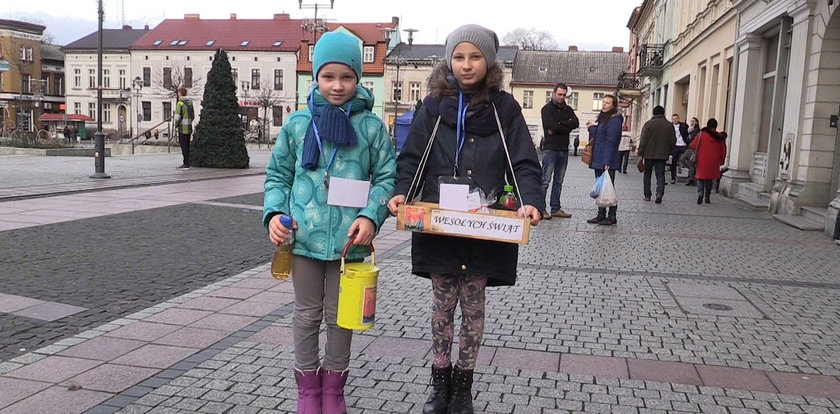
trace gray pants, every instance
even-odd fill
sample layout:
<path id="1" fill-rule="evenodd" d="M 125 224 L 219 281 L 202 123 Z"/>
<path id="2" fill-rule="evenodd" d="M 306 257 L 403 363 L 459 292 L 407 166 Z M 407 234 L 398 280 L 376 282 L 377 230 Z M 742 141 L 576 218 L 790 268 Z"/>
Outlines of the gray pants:
<path id="1" fill-rule="evenodd" d="M 295 302 L 293 320 L 293 331 L 295 367 L 301 370 L 313 370 L 320 366 L 329 371 L 343 371 L 348 367 L 351 350 L 352 331 L 336 326 L 338 298 L 340 261 L 322 261 L 294 255 L 292 259 L 292 279 L 295 296 Z M 324 317 L 327 326 L 325 350 L 323 363 L 319 365 L 319 330 Z"/>

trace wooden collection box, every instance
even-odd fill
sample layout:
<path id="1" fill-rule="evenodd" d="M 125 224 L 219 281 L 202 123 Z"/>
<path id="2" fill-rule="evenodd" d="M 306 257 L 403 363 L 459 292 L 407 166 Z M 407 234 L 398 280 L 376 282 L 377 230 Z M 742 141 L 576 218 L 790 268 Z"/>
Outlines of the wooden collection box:
<path id="1" fill-rule="evenodd" d="M 397 216 L 397 229 L 409 231 L 495 241 L 520 244 L 529 244 L 530 220 L 525 217 L 519 217 L 515 211 L 489 209 L 490 213 L 478 213 L 440 209 L 437 203 L 417 202 L 401 205 Z"/>

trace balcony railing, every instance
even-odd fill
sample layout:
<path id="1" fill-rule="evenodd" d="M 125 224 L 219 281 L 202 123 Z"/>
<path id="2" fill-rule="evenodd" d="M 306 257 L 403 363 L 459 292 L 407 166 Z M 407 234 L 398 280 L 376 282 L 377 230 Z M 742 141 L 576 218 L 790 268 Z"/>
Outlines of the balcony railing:
<path id="1" fill-rule="evenodd" d="M 637 90 L 641 89 L 642 84 L 640 76 L 635 73 L 622 73 L 618 78 L 618 90 Z"/>
<path id="2" fill-rule="evenodd" d="M 642 76 L 659 75 L 662 71 L 664 60 L 664 44 L 643 44 L 639 49 L 638 55 L 639 59 L 639 65 L 638 74 Z"/>

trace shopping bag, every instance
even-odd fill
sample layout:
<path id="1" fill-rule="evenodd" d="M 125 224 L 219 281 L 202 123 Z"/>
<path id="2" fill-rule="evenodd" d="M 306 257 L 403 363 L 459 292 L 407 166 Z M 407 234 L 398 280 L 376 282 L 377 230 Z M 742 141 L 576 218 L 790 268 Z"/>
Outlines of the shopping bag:
<path id="1" fill-rule="evenodd" d="M 606 176 L 607 178 L 603 180 L 603 183 L 600 190 L 600 195 L 595 199 L 597 207 L 611 207 L 617 205 L 617 197 L 614 186 L 611 179 L 609 179 L 609 175 L 606 171 L 598 178 L 600 179 Z"/>
<path id="2" fill-rule="evenodd" d="M 584 148 L 581 155 L 581 160 L 584 164 L 589 165 L 591 164 L 592 160 L 592 156 L 593 146 L 591 142 L 584 147 Z"/>
<path id="3" fill-rule="evenodd" d="M 599 197 L 601 193 L 602 189 L 602 187 L 604 184 L 604 175 L 602 174 L 601 176 L 597 178 L 595 183 L 590 191 L 590 197 L 595 198 Z"/>

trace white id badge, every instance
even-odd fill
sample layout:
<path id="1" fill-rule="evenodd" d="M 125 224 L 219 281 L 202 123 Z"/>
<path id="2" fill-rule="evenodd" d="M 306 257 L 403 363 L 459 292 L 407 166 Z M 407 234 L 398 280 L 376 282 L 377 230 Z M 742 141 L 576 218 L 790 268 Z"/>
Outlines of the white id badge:
<path id="1" fill-rule="evenodd" d="M 457 184 L 441 183 L 439 189 L 440 196 L 439 199 L 439 207 L 442 209 L 461 211 L 469 211 L 469 206 L 468 200 L 469 192 L 469 184 Z"/>
<path id="2" fill-rule="evenodd" d="M 328 205 L 347 207 L 363 208 L 367 206 L 370 187 L 370 181 L 352 179 L 337 177 L 330 177 L 327 201 Z"/>

